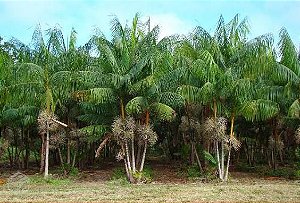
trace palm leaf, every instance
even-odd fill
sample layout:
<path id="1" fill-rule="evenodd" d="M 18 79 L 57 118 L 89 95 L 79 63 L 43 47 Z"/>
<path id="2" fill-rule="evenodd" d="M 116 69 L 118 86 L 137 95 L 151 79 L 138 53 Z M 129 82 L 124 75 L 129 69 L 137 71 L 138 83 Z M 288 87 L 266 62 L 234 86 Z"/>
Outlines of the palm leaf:
<path id="1" fill-rule="evenodd" d="M 90 92 L 90 96 L 89 99 L 94 102 L 97 103 L 108 103 L 116 101 L 116 95 L 112 88 L 94 88 L 89 91 Z"/>
<path id="2" fill-rule="evenodd" d="M 157 119 L 161 120 L 170 121 L 174 119 L 176 115 L 175 111 L 169 106 L 168 105 L 157 102 L 152 104 L 151 105 L 150 107 L 151 111 L 149 112 L 153 112 L 155 115 Z"/>
<path id="3" fill-rule="evenodd" d="M 195 102 L 193 103 L 200 101 L 201 101 L 200 94 L 201 89 L 197 87 L 189 85 L 183 85 L 177 88 L 179 89 L 177 91 L 184 99 L 185 100 L 189 102 Z"/>
<path id="4" fill-rule="evenodd" d="M 259 99 L 257 100 L 253 100 L 245 103 L 242 108 L 241 111 L 241 113 L 246 119 L 247 120 L 254 122 L 252 121 L 263 121 L 267 119 L 271 118 L 275 116 L 279 113 L 279 105 L 275 102 L 268 100 Z"/>
<path id="5" fill-rule="evenodd" d="M 175 108 L 177 109 L 183 106 L 184 104 L 184 97 L 183 97 L 179 94 L 171 92 L 164 92 L 159 95 L 159 100 L 158 100 L 159 102 L 167 105 L 173 108 Z"/>
<path id="6" fill-rule="evenodd" d="M 300 103 L 298 98 L 297 101 L 296 99 L 290 107 L 288 111 L 288 115 L 289 117 L 300 118 Z"/>
<path id="7" fill-rule="evenodd" d="M 102 125 L 91 125 L 79 129 L 79 131 L 85 134 L 86 135 L 85 139 L 90 143 L 100 140 L 107 131 L 108 131 L 109 127 L 110 126 Z"/>
<path id="8" fill-rule="evenodd" d="M 127 113 L 130 115 L 137 115 L 143 113 L 148 107 L 148 102 L 146 98 L 144 97 L 138 96 L 140 97 L 136 97 L 131 100 L 127 103 L 125 108 Z"/>
<path id="9" fill-rule="evenodd" d="M 293 70 L 286 66 L 282 64 L 277 63 L 274 67 L 272 73 L 271 72 L 272 76 L 271 77 L 277 82 L 282 84 L 289 82 L 290 82 L 294 85 L 298 85 L 300 81 L 300 79 L 298 75 L 294 72 L 293 71 Z"/>
<path id="10" fill-rule="evenodd" d="M 282 28 L 279 35 L 280 39 L 279 44 L 279 53 L 281 57 L 280 63 L 285 66 L 289 68 L 292 72 L 299 77 L 300 75 L 300 65 L 297 54 L 297 50 L 295 46 L 286 29 L 284 28 Z"/>

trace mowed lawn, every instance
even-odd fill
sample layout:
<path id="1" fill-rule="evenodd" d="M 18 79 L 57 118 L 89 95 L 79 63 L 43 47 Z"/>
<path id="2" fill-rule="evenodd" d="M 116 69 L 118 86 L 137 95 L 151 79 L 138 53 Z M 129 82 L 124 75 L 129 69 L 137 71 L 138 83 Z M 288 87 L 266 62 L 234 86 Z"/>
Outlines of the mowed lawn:
<path id="1" fill-rule="evenodd" d="M 0 186 L 0 202 L 242 202 L 300 202 L 300 181 L 290 180 L 270 180 L 254 178 L 235 178 L 226 183 L 216 182 L 204 183 L 200 181 L 189 181 L 186 183 L 166 183 L 154 182 L 146 184 L 135 185 L 131 185 L 116 181 L 89 181 L 69 180 L 49 183 L 31 182 L 21 185 L 8 185 Z"/>

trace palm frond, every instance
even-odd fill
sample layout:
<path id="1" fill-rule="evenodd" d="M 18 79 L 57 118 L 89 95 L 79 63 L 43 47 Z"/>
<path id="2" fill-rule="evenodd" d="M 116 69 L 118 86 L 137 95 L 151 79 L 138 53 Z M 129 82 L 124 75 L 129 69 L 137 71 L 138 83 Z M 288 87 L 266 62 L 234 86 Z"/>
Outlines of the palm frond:
<path id="1" fill-rule="evenodd" d="M 49 36 L 47 43 L 47 50 L 55 56 L 59 56 L 59 55 L 67 50 L 66 47 L 63 34 L 61 28 L 57 25 L 56 27 L 48 29 L 47 31 L 47 35 Z"/>
<path id="2" fill-rule="evenodd" d="M 279 35 L 280 39 L 278 46 L 279 46 L 279 53 L 281 58 L 280 63 L 285 66 L 289 68 L 290 70 L 294 72 L 294 74 L 300 77 L 300 64 L 297 53 L 297 50 L 286 29 L 284 28 L 283 27 L 280 31 Z"/>
<path id="3" fill-rule="evenodd" d="M 18 81 L 20 81 L 20 83 L 37 81 L 38 82 L 43 82 L 45 76 L 45 72 L 42 67 L 32 63 L 22 63 L 17 65 L 18 68 L 16 72 L 17 76 L 16 76 Z"/>
<path id="4" fill-rule="evenodd" d="M 150 107 L 151 111 L 149 112 L 154 112 L 155 115 L 157 119 L 161 120 L 170 121 L 174 119 L 176 115 L 176 112 L 169 106 L 168 105 L 157 102 L 152 104 L 151 105 Z"/>
<path id="5" fill-rule="evenodd" d="M 279 105 L 275 102 L 268 100 L 259 99 L 257 100 L 253 100 L 245 103 L 241 109 L 241 113 L 246 119 L 247 120 L 254 122 L 252 121 L 263 121 L 271 118 L 275 116 L 279 113 Z"/>
<path id="6" fill-rule="evenodd" d="M 165 104 L 175 109 L 177 109 L 183 106 L 184 104 L 184 96 L 183 98 L 180 94 L 172 92 L 164 92 L 159 95 L 158 103 L 159 102 Z"/>
<path id="7" fill-rule="evenodd" d="M 288 82 L 290 82 L 294 85 L 298 85 L 300 81 L 300 79 L 299 77 L 293 70 L 286 66 L 282 64 L 277 63 L 274 67 L 274 69 L 271 77 L 278 83 L 284 84 Z"/>
<path id="8" fill-rule="evenodd" d="M 300 103 L 298 98 L 297 100 L 295 100 L 289 108 L 288 112 L 288 116 L 296 118 L 300 118 Z"/>
<path id="9" fill-rule="evenodd" d="M 138 94 L 143 94 L 150 88 L 151 88 L 152 85 L 154 85 L 154 79 L 153 75 L 149 75 L 151 76 L 148 76 L 142 79 L 131 85 L 130 85 L 129 89 L 129 93 L 133 95 Z"/>
<path id="10" fill-rule="evenodd" d="M 114 52 L 110 46 L 106 43 L 105 42 L 107 41 L 99 40 L 98 43 L 99 43 L 98 45 L 100 50 L 100 54 L 104 56 L 108 63 L 112 66 L 116 73 L 118 73 L 119 70 L 117 69 L 120 69 L 119 65 L 115 56 Z"/>
<path id="11" fill-rule="evenodd" d="M 1 123 L 8 122 L 12 121 L 18 118 L 19 114 L 18 109 L 12 108 L 7 108 L 9 109 L 4 109 L 1 113 L 1 121 L 0 121 Z"/>
<path id="12" fill-rule="evenodd" d="M 90 125 L 79 129 L 80 132 L 85 134 L 86 135 L 84 139 L 88 142 L 91 143 L 100 140 L 107 131 L 108 131 L 109 127 L 110 126 L 102 125 Z"/>
<path id="13" fill-rule="evenodd" d="M 201 89 L 197 87 L 189 85 L 180 85 L 182 86 L 178 87 L 178 91 L 177 91 L 184 99 L 185 100 L 189 102 L 196 102 L 201 101 L 200 94 Z"/>
<path id="14" fill-rule="evenodd" d="M 77 33 L 74 28 L 72 28 L 70 36 L 69 45 L 69 50 L 74 51 L 75 51 L 76 47 L 77 35 Z"/>
<path id="15" fill-rule="evenodd" d="M 147 99 L 144 97 L 139 96 L 134 98 L 127 103 L 125 108 L 127 113 L 130 115 L 138 115 L 144 112 L 149 106 Z"/>
<path id="16" fill-rule="evenodd" d="M 115 92 L 110 88 L 94 88 L 89 91 L 90 93 L 89 99 L 94 102 L 97 103 L 107 103 L 116 101 L 117 98 Z"/>
<path id="17" fill-rule="evenodd" d="M 125 31 L 122 25 L 119 20 L 115 15 L 114 17 L 111 21 L 110 24 L 111 22 L 111 28 L 112 36 L 114 40 L 123 38 L 124 36 L 125 38 Z"/>

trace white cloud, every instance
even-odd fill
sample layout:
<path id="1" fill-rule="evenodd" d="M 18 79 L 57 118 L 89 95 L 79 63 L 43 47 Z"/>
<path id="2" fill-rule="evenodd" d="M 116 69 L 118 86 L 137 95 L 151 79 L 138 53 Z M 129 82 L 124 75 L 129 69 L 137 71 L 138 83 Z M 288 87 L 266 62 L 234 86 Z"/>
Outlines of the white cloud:
<path id="1" fill-rule="evenodd" d="M 161 39 L 164 37 L 169 36 L 175 34 L 186 34 L 192 30 L 193 26 L 190 22 L 187 22 L 181 19 L 175 15 L 173 14 L 159 14 L 155 15 L 150 15 L 150 20 L 152 28 L 153 27 L 157 25 L 159 25 L 160 29 L 160 34 L 159 39 Z"/>

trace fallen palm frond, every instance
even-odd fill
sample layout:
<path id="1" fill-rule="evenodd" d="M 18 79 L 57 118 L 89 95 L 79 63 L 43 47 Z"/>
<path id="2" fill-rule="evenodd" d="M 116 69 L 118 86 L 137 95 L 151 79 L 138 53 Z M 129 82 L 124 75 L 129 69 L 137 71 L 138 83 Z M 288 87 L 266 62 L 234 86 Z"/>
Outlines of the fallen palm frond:
<path id="1" fill-rule="evenodd" d="M 113 135 L 114 134 L 108 133 L 106 133 L 103 140 L 100 144 L 98 148 L 95 152 L 95 156 L 96 158 L 99 157 L 99 156 L 101 152 L 101 151 L 105 146 L 111 139 Z"/>

